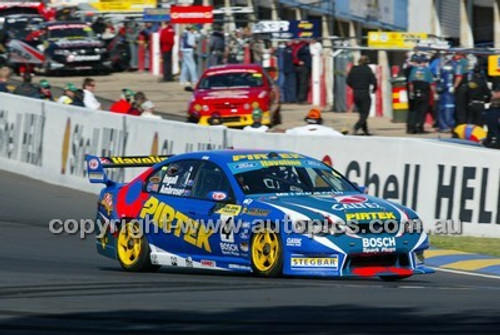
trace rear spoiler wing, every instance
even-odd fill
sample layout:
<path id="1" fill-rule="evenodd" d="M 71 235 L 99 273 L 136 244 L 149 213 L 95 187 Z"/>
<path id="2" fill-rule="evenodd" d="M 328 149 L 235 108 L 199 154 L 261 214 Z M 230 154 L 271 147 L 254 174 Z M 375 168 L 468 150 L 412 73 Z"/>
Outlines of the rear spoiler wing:
<path id="1" fill-rule="evenodd" d="M 150 167 L 167 159 L 174 155 L 162 155 L 140 156 L 122 156 L 100 157 L 92 155 L 86 155 L 85 157 L 87 164 L 87 170 L 90 183 L 102 183 L 108 185 L 108 186 L 113 183 L 108 177 L 104 169 L 111 168 L 145 167 Z"/>

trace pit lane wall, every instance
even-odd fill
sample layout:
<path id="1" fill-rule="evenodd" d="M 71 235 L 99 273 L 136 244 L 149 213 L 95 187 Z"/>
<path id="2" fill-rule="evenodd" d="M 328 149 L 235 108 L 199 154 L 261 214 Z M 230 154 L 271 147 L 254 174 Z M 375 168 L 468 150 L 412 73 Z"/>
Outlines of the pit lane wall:
<path id="1" fill-rule="evenodd" d="M 500 237 L 500 151 L 423 139 L 370 137 L 308 137 L 279 134 L 258 134 L 220 128 L 200 127 L 195 125 L 171 121 L 140 118 L 90 110 L 4 94 L 0 94 L 0 169 L 21 174 L 51 183 L 89 192 L 98 192 L 101 186 L 89 184 L 86 178 L 85 153 L 103 156 L 169 154 L 228 147 L 243 148 L 256 148 L 294 151 L 325 161 L 331 161 L 334 167 L 353 181 L 368 188 L 368 193 L 388 199 L 413 208 L 419 213 L 427 227 L 434 227 L 436 220 L 462 220 L 463 235 L 474 236 Z M 141 170 L 130 168 L 110 172 L 111 178 L 118 181 L 129 180 Z"/>

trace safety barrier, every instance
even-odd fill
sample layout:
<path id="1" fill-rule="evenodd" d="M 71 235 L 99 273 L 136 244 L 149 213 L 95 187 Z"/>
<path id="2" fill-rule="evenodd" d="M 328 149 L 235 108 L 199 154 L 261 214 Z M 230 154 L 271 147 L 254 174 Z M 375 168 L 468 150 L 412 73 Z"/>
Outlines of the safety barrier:
<path id="1" fill-rule="evenodd" d="M 90 192 L 97 192 L 100 187 L 87 183 L 84 156 L 88 153 L 102 156 L 160 154 L 178 153 L 227 147 L 289 150 L 305 154 L 326 161 L 331 161 L 336 169 L 358 184 L 367 186 L 369 194 L 380 196 L 416 209 L 428 227 L 440 219 L 463 220 L 463 235 L 500 237 L 500 152 L 482 148 L 424 139 L 369 137 L 308 137 L 269 133 L 259 134 L 217 127 L 205 127 L 172 121 L 148 119 L 96 111 L 10 95 L 0 93 L 0 169 L 14 172 L 47 182 Z M 119 181 L 128 180 L 138 173 L 137 169 L 115 170 L 111 178 Z"/>

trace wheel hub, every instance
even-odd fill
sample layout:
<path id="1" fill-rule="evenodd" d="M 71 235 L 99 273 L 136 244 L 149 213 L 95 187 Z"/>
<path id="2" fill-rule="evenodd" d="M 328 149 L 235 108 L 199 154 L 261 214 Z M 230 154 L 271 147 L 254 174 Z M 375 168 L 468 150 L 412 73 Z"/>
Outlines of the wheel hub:
<path id="1" fill-rule="evenodd" d="M 134 242 L 132 239 L 128 241 L 127 246 L 130 250 L 131 249 L 134 247 Z"/>
<path id="2" fill-rule="evenodd" d="M 263 254 L 266 255 L 266 256 L 270 254 L 270 245 L 267 243 L 266 243 L 263 248 Z"/>

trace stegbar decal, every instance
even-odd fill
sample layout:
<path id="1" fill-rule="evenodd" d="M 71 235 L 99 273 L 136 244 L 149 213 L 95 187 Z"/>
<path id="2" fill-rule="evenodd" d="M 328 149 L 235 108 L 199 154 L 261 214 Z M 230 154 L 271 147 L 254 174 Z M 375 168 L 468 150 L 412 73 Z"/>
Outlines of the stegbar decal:
<path id="1" fill-rule="evenodd" d="M 415 274 L 424 274 L 433 272 L 423 264 L 423 251 L 429 248 L 427 234 L 409 229 L 406 223 L 419 219 L 416 213 L 408 208 L 363 193 L 340 174 L 318 160 L 295 153 L 269 151 L 215 150 L 170 156 L 156 156 L 110 157 L 103 159 L 91 155 L 86 157 L 88 166 L 97 163 L 95 171 L 102 174 L 101 178 L 90 181 L 105 184 L 99 200 L 101 216 L 110 221 L 114 219 L 131 219 L 125 227 L 132 231 L 138 229 L 134 224 L 155 230 L 145 232 L 142 245 L 126 243 L 131 233 L 121 229 L 117 235 L 107 234 L 107 240 L 97 240 L 97 251 L 105 256 L 115 258 L 129 271 L 140 271 L 149 265 L 129 260 L 130 250 L 157 265 L 239 272 L 253 272 L 263 276 L 311 276 L 352 277 L 375 276 L 400 279 Z M 122 184 L 111 181 L 107 169 L 144 166 L 150 167 L 128 183 Z"/>

